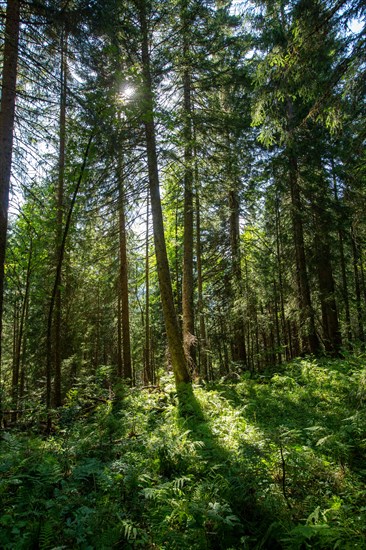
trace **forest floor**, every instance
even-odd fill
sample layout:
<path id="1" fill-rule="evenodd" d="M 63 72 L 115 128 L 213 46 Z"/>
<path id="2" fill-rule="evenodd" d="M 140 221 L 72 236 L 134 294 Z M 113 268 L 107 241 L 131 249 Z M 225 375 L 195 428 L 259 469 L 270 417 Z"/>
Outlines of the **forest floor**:
<path id="1" fill-rule="evenodd" d="M 194 386 L 194 395 L 181 413 L 171 378 L 162 381 L 160 388 L 149 390 L 120 388 L 111 394 L 102 383 L 103 375 L 83 383 L 69 393 L 65 406 L 54 415 L 55 432 L 49 437 L 40 432 L 34 407 L 34 417 L 23 418 L 18 427 L 2 431 L 0 445 L 0 548 L 12 550 L 35 548 L 46 550 L 136 548 L 168 550 L 233 549 L 347 549 L 366 548 L 366 409 L 366 369 L 364 356 L 351 356 L 344 360 L 300 359 L 273 371 L 251 377 L 245 376 L 234 383 L 226 381 Z"/>

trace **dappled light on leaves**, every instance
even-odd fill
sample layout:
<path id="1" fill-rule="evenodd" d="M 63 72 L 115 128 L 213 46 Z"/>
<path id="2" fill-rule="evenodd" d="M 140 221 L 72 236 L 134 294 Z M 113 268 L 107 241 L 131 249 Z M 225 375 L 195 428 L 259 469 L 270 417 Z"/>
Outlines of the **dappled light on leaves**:
<path id="1" fill-rule="evenodd" d="M 288 365 L 285 371 L 229 383 L 218 382 L 205 386 L 194 386 L 194 393 L 186 389 L 184 413 L 170 378 L 156 389 L 132 390 L 121 384 L 114 397 L 100 387 L 100 381 L 108 376 L 107 370 L 71 392 L 59 413 L 53 437 L 43 441 L 36 432 L 27 437 L 21 433 L 4 432 L 1 441 L 3 483 L 0 543 L 8 549 L 16 539 L 30 545 L 47 537 L 50 545 L 89 545 L 93 548 L 111 548 L 117 544 L 189 549 L 255 547 L 299 548 L 306 542 L 316 548 L 326 548 L 330 545 L 362 547 L 365 542 L 363 526 L 366 518 L 362 506 L 365 496 L 363 480 L 363 456 L 366 419 L 360 404 L 365 396 L 363 358 L 350 357 L 349 361 L 299 360 Z"/>

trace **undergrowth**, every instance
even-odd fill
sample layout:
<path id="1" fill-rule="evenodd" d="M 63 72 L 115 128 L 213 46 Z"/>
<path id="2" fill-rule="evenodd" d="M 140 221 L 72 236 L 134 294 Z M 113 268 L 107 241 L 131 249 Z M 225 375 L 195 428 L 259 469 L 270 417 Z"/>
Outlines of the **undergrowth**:
<path id="1" fill-rule="evenodd" d="M 169 550 L 232 549 L 366 549 L 366 466 L 364 461 L 366 442 L 366 371 L 362 357 L 351 357 L 344 361 L 307 359 L 294 361 L 279 371 L 237 381 L 195 386 L 193 394 L 186 394 L 183 410 L 169 378 L 154 391 L 119 388 L 112 394 L 100 384 L 84 384 L 71 391 L 64 406 L 55 417 L 55 432 L 50 436 L 13 429 L 1 432 L 0 495 L 0 548 L 7 550 L 38 548 L 42 550 L 136 548 Z"/>

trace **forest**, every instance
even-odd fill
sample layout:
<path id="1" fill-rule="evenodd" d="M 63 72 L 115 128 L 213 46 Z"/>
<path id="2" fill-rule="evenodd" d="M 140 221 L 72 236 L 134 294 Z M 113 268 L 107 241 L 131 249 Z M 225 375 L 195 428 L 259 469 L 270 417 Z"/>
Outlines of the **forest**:
<path id="1" fill-rule="evenodd" d="M 192 550 L 239 549 L 366 549 L 366 164 L 365 160 L 366 4 L 359 0 L 8 0 L 0 2 L 0 548 L 5 550 L 126 549 Z"/>

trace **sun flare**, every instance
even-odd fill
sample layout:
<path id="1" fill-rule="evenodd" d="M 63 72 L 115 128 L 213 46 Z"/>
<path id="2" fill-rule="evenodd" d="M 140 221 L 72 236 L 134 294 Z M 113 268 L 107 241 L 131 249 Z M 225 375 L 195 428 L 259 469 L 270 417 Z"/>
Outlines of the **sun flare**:
<path id="1" fill-rule="evenodd" d="M 121 87 L 120 94 L 119 94 L 121 99 L 124 100 L 128 100 L 132 98 L 135 93 L 135 89 L 132 85 L 128 84 L 126 84 Z"/>

